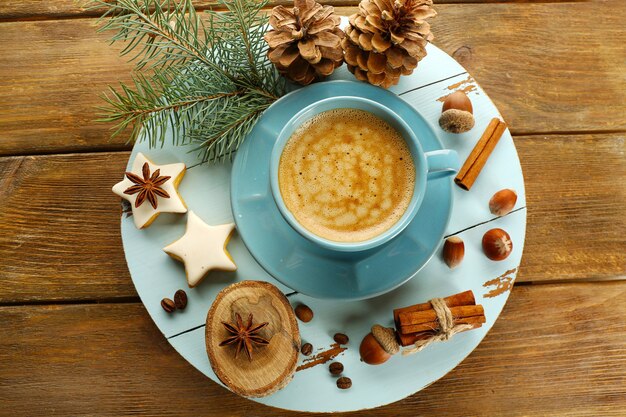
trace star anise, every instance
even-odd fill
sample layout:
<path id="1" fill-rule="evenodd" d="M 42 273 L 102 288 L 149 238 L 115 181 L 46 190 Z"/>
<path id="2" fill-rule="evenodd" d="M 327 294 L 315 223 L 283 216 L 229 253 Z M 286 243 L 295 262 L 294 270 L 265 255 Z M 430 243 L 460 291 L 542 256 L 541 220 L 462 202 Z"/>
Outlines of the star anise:
<path id="1" fill-rule="evenodd" d="M 230 336 L 222 341 L 218 346 L 224 346 L 236 343 L 237 347 L 235 354 L 235 359 L 243 348 L 244 349 L 250 361 L 252 360 L 252 352 L 254 345 L 264 346 L 269 344 L 268 340 L 258 335 L 258 332 L 270 323 L 266 322 L 259 324 L 253 324 L 253 315 L 249 314 L 247 323 L 245 326 L 239 313 L 235 313 L 236 322 L 233 324 L 222 321 L 223 325 L 232 336 Z"/>
<path id="2" fill-rule="evenodd" d="M 151 176 L 148 163 L 146 161 L 142 168 L 143 179 L 139 176 L 131 172 L 126 172 L 125 174 L 127 178 L 135 184 L 124 191 L 124 194 L 131 195 L 138 193 L 135 203 L 135 208 L 139 207 L 143 202 L 147 200 L 155 210 L 158 205 L 157 196 L 165 198 L 170 198 L 169 194 L 160 187 L 172 177 L 168 176 L 160 176 L 160 169 L 157 169 Z"/>

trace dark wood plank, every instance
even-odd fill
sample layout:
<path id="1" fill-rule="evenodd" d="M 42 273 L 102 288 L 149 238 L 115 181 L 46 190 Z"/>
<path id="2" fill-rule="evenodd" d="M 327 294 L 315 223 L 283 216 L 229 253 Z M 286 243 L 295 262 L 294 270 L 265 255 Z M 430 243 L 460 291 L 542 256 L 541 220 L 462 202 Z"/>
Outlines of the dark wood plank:
<path id="1" fill-rule="evenodd" d="M 54 19 L 71 17 L 90 16 L 98 16 L 102 12 L 98 10 L 85 10 L 77 0 L 58 0 L 54 2 L 43 2 L 39 0 L 4 0 L 2 9 L 0 9 L 0 19 L 22 20 L 37 19 Z M 436 4 L 453 3 L 482 3 L 515 2 L 525 3 L 534 2 L 544 2 L 547 0 L 436 0 Z M 204 10 L 213 8 L 219 9 L 218 1 L 208 0 L 194 0 L 193 2 L 197 10 Z M 326 4 L 336 6 L 354 6 L 358 4 L 358 0 L 320 0 L 320 4 Z M 276 5 L 288 5 L 293 4 L 293 0 L 269 0 L 268 6 L 272 7 Z M 562 2 L 585 1 L 588 0 L 548 0 L 552 2 Z"/>
<path id="2" fill-rule="evenodd" d="M 97 118 L 96 107 L 105 103 L 99 98 L 109 85 L 116 85 L 118 81 L 130 82 L 131 65 L 118 56 L 119 45 L 109 46 L 106 40 L 108 35 L 96 34 L 95 19 L 61 21 L 0 23 L 0 30 L 7 46 L 0 63 L 0 155 L 25 154 L 131 148 L 125 144 L 128 136 L 110 140 L 110 127 L 93 121 Z"/>
<path id="3" fill-rule="evenodd" d="M 85 300 L 135 297 L 136 293 L 129 278 L 119 235 L 119 201 L 109 189 L 120 178 L 128 157 L 128 152 L 1 158 L 0 166 L 0 259 L 10 259 L 0 270 L 0 303 L 41 302 L 53 300 Z M 529 213 L 526 244 L 519 281 L 568 280 L 610 280 L 626 277 L 626 222 L 623 209 L 626 205 L 626 162 L 623 157 L 625 134 L 532 137 L 516 137 L 526 179 Z"/>
<path id="4" fill-rule="evenodd" d="M 571 279 L 626 279 L 626 187 L 623 183 L 626 179 L 626 133 L 608 135 L 516 136 L 515 140 L 525 178 L 528 219 L 526 242 L 519 280 L 528 281 Z"/>
<path id="5" fill-rule="evenodd" d="M 467 4 L 439 8 L 440 13 L 433 23 L 433 32 L 436 36 L 435 43 L 460 62 L 492 98 L 513 132 L 518 134 L 556 131 L 567 132 L 601 130 L 626 130 L 626 48 L 626 32 L 623 28 L 626 17 L 626 8 L 621 0 L 567 4 Z M 601 25 L 589 25 L 589 17 L 600 13 L 603 17 Z"/>
<path id="6" fill-rule="evenodd" d="M 0 11 L 0 19 L 22 20 L 43 19 L 55 19 L 71 17 L 96 17 L 102 14 L 105 9 L 99 9 L 87 10 L 81 6 L 87 2 L 83 1 L 69 0 L 60 0 L 53 2 L 44 2 L 37 0 L 4 0 L 3 7 Z M 197 10 L 215 9 L 219 10 L 224 8 L 218 1 L 212 0 L 194 0 L 193 3 Z M 319 3 L 337 6 L 349 6 L 358 4 L 358 0 L 323 0 Z M 268 0 L 268 7 L 272 7 L 278 5 L 288 5 L 293 4 L 293 0 Z"/>
<path id="7" fill-rule="evenodd" d="M 125 262 L 119 230 L 120 206 L 119 199 L 111 191 L 111 186 L 121 179 L 128 157 L 128 153 L 103 153 L 45 157 L 14 157 L 0 160 L 0 257 L 0 303 L 42 300 L 75 300 L 119 298 L 136 296 Z"/>
<path id="8" fill-rule="evenodd" d="M 490 4 L 438 5 L 439 15 L 433 22 L 436 43 L 466 66 L 494 100 L 515 132 L 626 130 L 626 101 L 623 93 L 626 89 L 626 58 L 623 46 L 626 42 L 623 23 L 626 19 L 626 7 L 616 7 L 618 1 L 563 4 Z M 108 34 L 95 34 L 94 19 L 71 19 L 58 21 L 31 21 L 0 24 L 5 50 L 0 66 L 0 155 L 15 155 L 127 148 L 125 135 L 110 141 L 108 126 L 95 123 L 95 106 L 102 104 L 99 95 L 107 85 L 129 80 L 130 65 L 117 55 L 120 47 L 107 45 Z M 580 28 L 589 27 L 588 16 L 603 15 L 602 23 L 580 36 Z M 340 13 L 350 14 L 355 8 L 338 8 Z"/>
<path id="9" fill-rule="evenodd" d="M 23 416 L 43 415 L 50 416 L 85 415 L 111 416 L 126 415 L 156 415 L 275 416 L 277 410 L 235 396 L 196 371 L 166 343 L 140 304 L 81 305 L 6 307 L 0 309 L 0 415 Z M 464 415 L 481 416 L 619 416 L 626 407 L 626 357 L 624 353 L 624 335 L 626 331 L 626 282 L 528 286 L 516 287 L 500 319 L 479 347 L 459 366 L 444 378 L 417 394 L 394 404 L 358 414 L 368 416 Z M 280 415 L 294 416 L 303 414 L 279 411 Z"/>

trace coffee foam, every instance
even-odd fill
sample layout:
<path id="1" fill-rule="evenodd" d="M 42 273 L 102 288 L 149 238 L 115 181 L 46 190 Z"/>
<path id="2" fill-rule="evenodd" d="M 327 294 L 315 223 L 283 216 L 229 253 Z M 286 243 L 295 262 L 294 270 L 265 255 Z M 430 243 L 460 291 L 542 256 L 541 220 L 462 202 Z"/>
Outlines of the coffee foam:
<path id="1" fill-rule="evenodd" d="M 334 109 L 319 114 L 303 124 L 290 137 L 282 153 L 279 165 L 279 187 L 284 203 L 299 223 L 314 234 L 333 241 L 346 242 L 358 242 L 370 239 L 386 231 L 402 217 L 412 198 L 415 181 L 415 171 L 410 151 L 401 134 L 383 120 L 368 112 L 355 109 Z"/>

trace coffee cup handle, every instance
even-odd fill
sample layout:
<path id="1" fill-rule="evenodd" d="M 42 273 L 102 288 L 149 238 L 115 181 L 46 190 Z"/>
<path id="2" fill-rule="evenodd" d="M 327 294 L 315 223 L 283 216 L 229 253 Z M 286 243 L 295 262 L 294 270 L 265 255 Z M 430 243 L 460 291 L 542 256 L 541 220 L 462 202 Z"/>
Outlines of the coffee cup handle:
<path id="1" fill-rule="evenodd" d="M 428 180 L 441 178 L 456 174 L 460 167 L 460 162 L 459 157 L 456 151 L 448 149 L 438 150 L 425 153 L 428 167 L 428 174 L 427 176 Z"/>

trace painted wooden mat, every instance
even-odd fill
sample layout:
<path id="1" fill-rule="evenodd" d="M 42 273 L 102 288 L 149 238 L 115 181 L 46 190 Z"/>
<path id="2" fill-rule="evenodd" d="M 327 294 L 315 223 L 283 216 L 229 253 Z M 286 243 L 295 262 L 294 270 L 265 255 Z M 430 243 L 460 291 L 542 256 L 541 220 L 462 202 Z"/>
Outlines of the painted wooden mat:
<path id="1" fill-rule="evenodd" d="M 207 376 L 219 383 L 212 371 L 204 347 L 204 324 L 207 312 L 217 293 L 231 283 L 247 279 L 262 280 L 274 283 L 288 296 L 293 305 L 304 301 L 317 314 L 311 323 L 300 325 L 303 342 L 311 342 L 315 348 L 313 357 L 303 358 L 292 382 L 282 391 L 258 401 L 272 406 L 294 410 L 331 412 L 371 408 L 399 400 L 434 382 L 452 369 L 477 346 L 500 314 L 516 276 L 523 249 L 526 220 L 524 183 L 517 153 L 510 133 L 506 131 L 471 191 L 467 192 L 455 186 L 452 218 L 445 235 L 460 235 L 465 242 L 466 256 L 461 266 L 451 272 L 441 260 L 440 251 L 415 278 L 391 293 L 369 300 L 350 302 L 329 302 L 305 297 L 278 283 L 255 262 L 238 235 L 231 239 L 228 248 L 239 268 L 235 273 L 213 272 L 195 289 L 187 288 L 183 266 L 165 255 L 162 248 L 184 234 L 186 217 L 181 215 L 162 215 L 146 230 L 136 230 L 131 218 L 122 215 L 122 238 L 131 276 L 144 305 L 163 334 L 182 356 Z M 493 104 L 473 78 L 453 59 L 433 45 L 428 45 L 428 54 L 412 76 L 405 77 L 391 90 L 412 105 L 434 128 L 445 147 L 457 150 L 462 161 L 466 158 L 492 117 L 501 117 Z M 457 335 L 450 341 L 433 345 L 412 356 L 396 356 L 382 366 L 369 366 L 359 361 L 358 345 L 373 323 L 391 325 L 393 308 L 426 301 L 430 298 L 449 295 L 468 289 L 474 290 L 478 302 L 485 307 L 487 322 L 482 328 Z M 159 164 L 183 161 L 190 167 L 179 189 L 189 208 L 210 224 L 232 222 L 229 195 L 230 164 L 209 166 L 197 165 L 196 156 L 183 147 L 171 147 L 168 141 L 163 149 L 149 149 L 146 143 L 140 141 L 134 148 L 129 164 L 140 151 Z M 476 125 L 471 131 L 460 135 L 446 134 L 437 125 L 443 98 L 455 90 L 464 90 L 473 102 Z M 496 226 L 507 230 L 513 241 L 514 251 L 504 262 L 492 262 L 482 254 L 481 239 L 485 231 Z M 515 210 L 505 217 L 496 218 L 489 212 L 488 202 L 493 193 L 503 188 L 514 188 L 519 195 Z M 190 302 L 185 311 L 170 315 L 161 310 L 160 299 L 171 296 L 178 288 L 185 288 Z M 338 390 L 326 367 L 332 357 L 337 357 L 345 366 L 344 374 L 353 380 L 353 388 L 345 391 Z M 336 332 L 347 333 L 351 341 L 344 351 L 333 344 L 332 335 Z M 332 79 L 354 79 L 343 66 L 333 75 Z"/>

